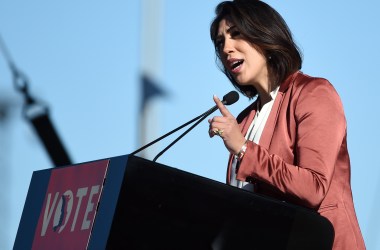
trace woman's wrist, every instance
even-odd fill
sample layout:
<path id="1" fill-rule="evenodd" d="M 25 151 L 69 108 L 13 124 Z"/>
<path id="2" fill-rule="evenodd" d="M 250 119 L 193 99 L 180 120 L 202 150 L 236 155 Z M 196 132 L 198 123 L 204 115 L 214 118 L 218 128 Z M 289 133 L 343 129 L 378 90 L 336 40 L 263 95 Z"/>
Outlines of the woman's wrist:
<path id="1" fill-rule="evenodd" d="M 248 140 L 246 140 L 240 149 L 236 154 L 235 152 L 235 155 L 239 161 L 240 160 L 244 157 L 247 147 L 247 144 Z"/>

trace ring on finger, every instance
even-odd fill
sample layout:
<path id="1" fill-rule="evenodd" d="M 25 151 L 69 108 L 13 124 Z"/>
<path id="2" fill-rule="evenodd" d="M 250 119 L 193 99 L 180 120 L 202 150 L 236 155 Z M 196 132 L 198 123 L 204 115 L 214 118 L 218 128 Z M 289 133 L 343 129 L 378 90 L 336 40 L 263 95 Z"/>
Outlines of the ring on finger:
<path id="1" fill-rule="evenodd" d="M 217 129 L 213 131 L 215 135 L 217 135 L 221 137 L 222 137 L 224 131 L 220 129 Z"/>

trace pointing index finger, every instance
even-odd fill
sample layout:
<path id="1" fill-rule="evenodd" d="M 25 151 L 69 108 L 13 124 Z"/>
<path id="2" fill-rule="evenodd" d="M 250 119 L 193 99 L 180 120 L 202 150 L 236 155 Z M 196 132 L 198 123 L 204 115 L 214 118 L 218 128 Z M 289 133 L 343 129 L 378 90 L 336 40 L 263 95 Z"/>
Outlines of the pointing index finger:
<path id="1" fill-rule="evenodd" d="M 231 116 L 231 113 L 229 111 L 216 95 L 213 96 L 214 101 L 216 104 L 219 110 L 224 117 Z"/>

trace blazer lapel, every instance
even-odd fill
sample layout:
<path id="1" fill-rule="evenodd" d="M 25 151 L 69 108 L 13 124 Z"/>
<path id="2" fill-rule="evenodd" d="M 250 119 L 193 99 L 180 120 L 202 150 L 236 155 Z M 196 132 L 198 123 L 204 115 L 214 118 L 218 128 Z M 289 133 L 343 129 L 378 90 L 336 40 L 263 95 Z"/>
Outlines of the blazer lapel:
<path id="1" fill-rule="evenodd" d="M 298 72 L 296 72 L 288 77 L 281 85 L 273 105 L 272 107 L 272 111 L 269 116 L 260 139 L 259 144 L 261 146 L 268 150 L 269 150 L 270 145 L 273 137 L 274 132 L 283 101 L 285 96 L 285 92 L 286 92 L 290 85 L 295 79 L 298 74 Z"/>
<path id="2" fill-rule="evenodd" d="M 268 150 L 272 139 L 274 130 L 278 119 L 279 114 L 285 95 L 285 94 L 291 83 L 293 83 L 296 77 L 300 73 L 297 72 L 289 76 L 280 86 L 280 88 L 274 103 L 271 110 L 276 112 L 271 112 L 266 123 L 264 130 L 261 136 L 259 144 Z M 257 108 L 257 101 L 256 99 L 243 113 L 246 111 L 248 113 L 239 124 L 243 135 L 246 134 L 256 114 Z M 229 185 L 230 181 L 230 176 L 231 168 L 233 157 L 232 153 L 229 158 L 227 172 L 226 177 L 226 181 Z"/>
<path id="3" fill-rule="evenodd" d="M 239 124 L 241 131 L 243 135 L 246 135 L 247 132 L 256 114 L 257 110 L 257 101 L 256 99 L 249 107 L 250 111 L 248 117 L 247 117 Z"/>
<path id="4" fill-rule="evenodd" d="M 261 146 L 268 150 L 271 142 L 278 117 L 280 108 L 282 103 L 284 94 L 279 89 L 279 91 L 272 107 L 272 111 L 269 116 L 260 139 L 259 144 Z"/>

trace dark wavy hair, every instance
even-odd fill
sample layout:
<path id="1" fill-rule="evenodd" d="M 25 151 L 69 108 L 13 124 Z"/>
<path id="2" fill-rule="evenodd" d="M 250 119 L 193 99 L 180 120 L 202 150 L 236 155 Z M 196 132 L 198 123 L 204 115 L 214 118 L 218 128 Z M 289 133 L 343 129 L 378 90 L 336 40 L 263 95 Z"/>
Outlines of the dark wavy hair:
<path id="1" fill-rule="evenodd" d="M 243 94 L 250 98 L 252 98 L 258 94 L 256 89 L 252 86 L 240 86 L 234 78 L 221 62 L 221 52 L 218 47 L 217 40 L 219 25 L 224 18 L 228 24 L 233 24 L 240 33 L 244 39 L 254 46 L 258 51 L 264 55 L 267 60 L 268 69 L 272 80 L 271 84 L 277 86 L 293 73 L 301 69 L 302 63 L 302 56 L 299 49 L 293 40 L 292 35 L 286 23 L 279 13 L 266 3 L 256 0 L 235 0 L 233 1 L 226 1 L 219 3 L 215 9 L 216 16 L 212 22 L 210 28 L 210 34 L 214 45 L 219 66 L 235 87 Z"/>

